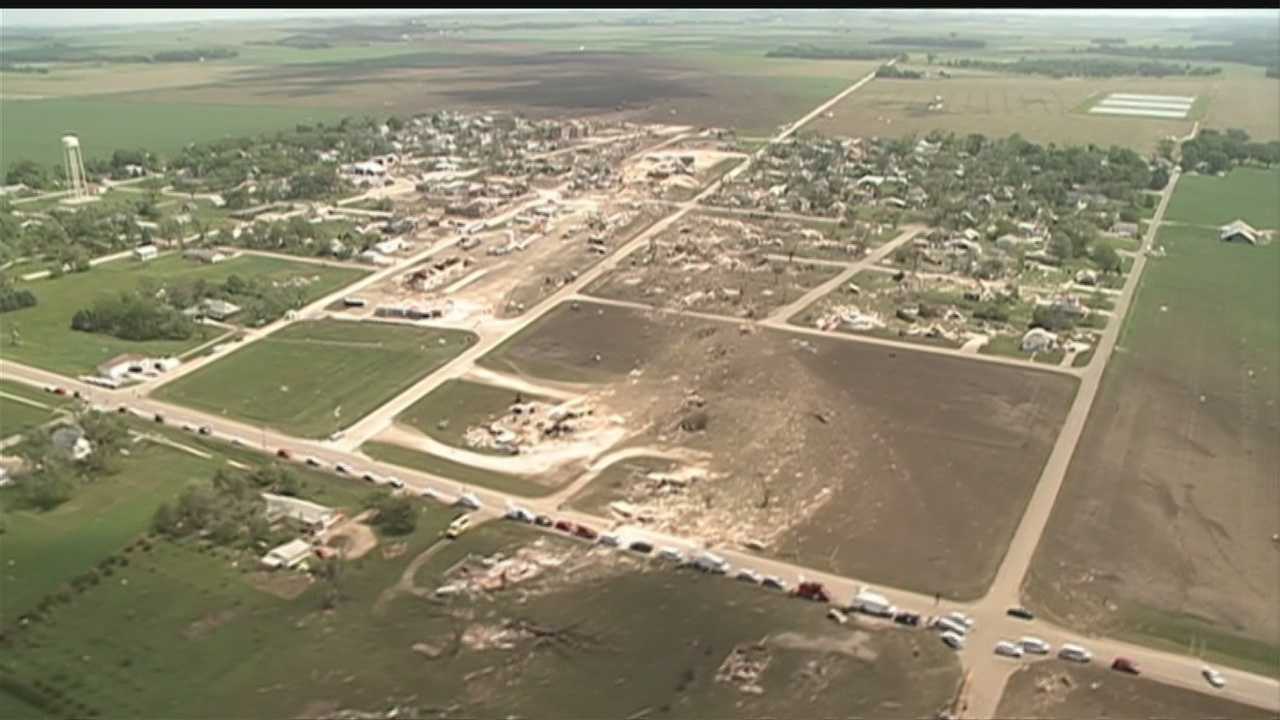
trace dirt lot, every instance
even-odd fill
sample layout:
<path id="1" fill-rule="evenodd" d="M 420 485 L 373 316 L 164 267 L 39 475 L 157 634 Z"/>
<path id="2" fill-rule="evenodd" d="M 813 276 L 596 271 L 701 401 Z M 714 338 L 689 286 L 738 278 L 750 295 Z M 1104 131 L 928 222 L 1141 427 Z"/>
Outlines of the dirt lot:
<path id="1" fill-rule="evenodd" d="M 1161 684 L 1151 680 L 1121 675 L 1099 667 L 1079 667 L 1052 660 L 1024 667 L 1011 677 L 996 712 L 997 718 L 1038 718 L 1068 720 L 1083 718 L 1160 718 L 1170 720 L 1202 720 L 1206 718 L 1228 718 L 1235 720 L 1250 718 L 1274 718 L 1274 714 L 1261 709 L 1198 692 Z"/>
<path id="2" fill-rule="evenodd" d="M 619 267 L 588 287 L 587 292 L 603 297 L 747 318 L 763 317 L 838 273 L 838 267 L 796 259 L 788 263 L 785 256 L 795 248 L 764 228 L 742 219 L 703 215 L 690 215 L 650 240 L 648 246 L 631 254 Z M 769 254 L 780 254 L 782 259 L 769 259 Z"/>
<path id="3" fill-rule="evenodd" d="M 560 307 L 486 361 L 536 375 L 604 381 L 631 374 L 625 383 L 614 383 L 609 412 L 626 415 L 636 443 L 685 447 L 712 452 L 708 477 L 679 492 L 627 498 L 650 511 L 657 525 L 725 544 L 753 538 L 766 544 L 772 554 L 870 581 L 961 598 L 977 597 L 987 587 L 1041 468 L 1075 386 L 1072 379 L 835 340 L 810 340 L 742 325 L 691 320 L 582 303 L 578 310 Z"/>

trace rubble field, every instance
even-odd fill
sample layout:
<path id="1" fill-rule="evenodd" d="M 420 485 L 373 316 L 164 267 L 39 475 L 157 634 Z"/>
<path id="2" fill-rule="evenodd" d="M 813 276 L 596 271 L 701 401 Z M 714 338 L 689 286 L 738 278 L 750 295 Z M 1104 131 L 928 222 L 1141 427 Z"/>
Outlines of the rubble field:
<path id="1" fill-rule="evenodd" d="M 690 147 L 686 146 L 656 151 L 643 155 L 628 164 L 623 171 L 623 181 L 627 187 L 641 192 L 652 199 L 682 202 L 694 198 L 700 190 L 746 159 L 747 155 L 727 147 Z"/>
<path id="2" fill-rule="evenodd" d="M 1011 676 L 996 712 L 997 717 L 1033 717 L 1048 720 L 1074 720 L 1078 718 L 1122 717 L 1135 718 L 1165 718 L 1169 720 L 1198 720 L 1202 718 L 1230 718 L 1237 720 L 1272 718 L 1272 714 L 1263 709 L 1204 693 L 1159 683 L 1145 678 L 1122 675 L 1100 666 L 1080 667 L 1061 662 L 1045 662 L 1024 666 Z"/>
<path id="3" fill-rule="evenodd" d="M 1022 286 L 1010 281 L 982 281 L 943 273 L 911 272 L 880 267 L 860 273 L 792 318 L 791 324 L 958 348 L 973 342 L 983 351 L 1053 362 L 1061 361 L 1066 351 L 1085 352 L 1095 346 L 1107 321 L 1112 300 L 1099 292 L 1089 294 L 1049 287 Z M 1037 306 L 1052 308 L 1071 319 L 1073 327 L 1052 332 L 1042 346 L 1026 339 Z"/>
<path id="4" fill-rule="evenodd" d="M 763 317 L 838 273 L 840 267 L 787 257 L 794 249 L 781 237 L 743 220 L 704 215 L 691 215 L 649 240 L 647 246 L 635 250 L 614 269 L 587 288 L 588 293 L 614 299 L 749 318 Z M 782 256 L 771 260 L 772 253 Z"/>
<path id="5" fill-rule="evenodd" d="M 514 709 L 527 716 L 611 717 L 850 716 L 900 714 L 915 717 L 931 716 L 950 701 L 959 684 L 959 663 L 928 632 L 889 628 L 834 628 L 812 605 L 724 578 L 670 568 L 651 558 L 577 542 L 505 522 L 478 526 L 453 543 L 437 546 L 411 576 L 415 591 L 399 594 L 383 605 L 384 622 L 401 626 L 400 647 L 387 650 L 421 673 L 416 705 L 436 708 L 451 716 L 502 716 Z M 740 649 L 758 662 L 753 666 L 738 661 Z"/>
<path id="6" fill-rule="evenodd" d="M 590 357 L 607 349 L 614 411 L 625 414 L 635 442 L 709 452 L 710 460 L 682 486 L 648 481 L 628 483 L 621 496 L 635 516 L 649 519 L 654 526 L 720 544 L 759 543 L 767 554 L 875 582 L 958 598 L 979 597 L 991 580 L 1050 449 L 1074 391 L 1074 378 L 830 339 L 804 339 L 781 332 L 584 303 L 576 310 L 559 307 L 496 354 L 532 375 L 601 377 Z M 607 473 L 589 483 L 580 498 L 618 481 Z"/>

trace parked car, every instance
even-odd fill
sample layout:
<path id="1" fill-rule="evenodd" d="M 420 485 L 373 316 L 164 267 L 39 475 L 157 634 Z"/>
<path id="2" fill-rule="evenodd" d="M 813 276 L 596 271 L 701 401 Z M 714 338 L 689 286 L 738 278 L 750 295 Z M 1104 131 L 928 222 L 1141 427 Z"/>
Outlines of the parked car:
<path id="1" fill-rule="evenodd" d="M 436 491 L 430 488 L 423 488 L 419 493 L 421 497 L 426 497 L 439 502 L 443 502 L 444 498 Z"/>
<path id="2" fill-rule="evenodd" d="M 1058 655 L 1059 658 L 1076 662 L 1087 663 L 1091 661 L 1092 657 L 1092 653 L 1086 649 L 1080 646 L 1072 644 L 1064 644 L 1060 649 Z"/>
<path id="3" fill-rule="evenodd" d="M 1123 657 L 1117 657 L 1111 665 L 1111 669 L 1121 672 L 1139 676 L 1140 672 L 1136 664 L 1130 659 Z"/>
<path id="4" fill-rule="evenodd" d="M 761 583 L 764 587 L 785 591 L 788 589 L 788 585 L 786 581 L 776 576 L 766 576 L 762 578 Z"/>
<path id="5" fill-rule="evenodd" d="M 1210 685 L 1218 689 L 1225 687 L 1226 681 L 1222 673 L 1206 665 L 1202 670 L 1202 674 Z"/>
<path id="6" fill-rule="evenodd" d="M 549 516 L 543 515 L 538 515 L 535 519 L 534 524 L 540 527 L 550 527 L 554 524 L 553 520 Z"/>
<path id="7" fill-rule="evenodd" d="M 803 581 L 798 584 L 794 594 L 799 598 L 812 600 L 818 602 L 829 602 L 831 598 L 829 593 L 821 583 L 814 581 Z"/>
<path id="8" fill-rule="evenodd" d="M 598 538 L 598 542 L 603 545 L 614 547 L 619 546 L 620 542 L 619 538 L 614 533 L 601 533 Z"/>
<path id="9" fill-rule="evenodd" d="M 736 573 L 735 578 L 739 580 L 748 581 L 756 584 L 760 584 L 763 578 L 757 571 L 747 568 L 742 568 Z"/>
<path id="10" fill-rule="evenodd" d="M 970 617 L 958 611 L 954 611 L 947 614 L 946 617 L 964 625 L 967 630 L 972 628 L 974 624 L 974 620 Z"/>
<path id="11" fill-rule="evenodd" d="M 195 428 L 191 425 L 187 423 L 181 425 L 181 430 L 188 432 L 194 432 Z"/>
<path id="12" fill-rule="evenodd" d="M 1043 640 L 1035 637 L 1025 636 L 1019 639 L 1019 643 L 1026 652 L 1039 655 L 1047 655 L 1051 650 L 1050 644 Z"/>
<path id="13" fill-rule="evenodd" d="M 573 533 L 573 525 L 569 522 L 565 520 L 560 520 L 555 522 L 554 529 L 568 533 Z"/>
<path id="14" fill-rule="evenodd" d="M 922 619 L 920 614 L 912 612 L 900 611 L 895 615 L 893 619 L 896 623 L 913 627 L 918 627 Z"/>
<path id="15" fill-rule="evenodd" d="M 483 505 L 474 494 L 466 493 L 460 495 L 457 502 L 458 505 L 472 509 L 480 509 Z"/>
<path id="16" fill-rule="evenodd" d="M 968 628 L 962 623 L 948 617 L 942 617 L 935 620 L 934 627 L 946 632 L 951 632 L 963 635 L 967 634 Z"/>
<path id="17" fill-rule="evenodd" d="M 579 524 L 575 526 L 574 533 L 575 536 L 588 540 L 596 540 L 599 534 L 593 529 L 584 525 Z"/>
<path id="18" fill-rule="evenodd" d="M 320 467 L 321 465 L 320 461 L 313 457 L 307 457 L 304 462 L 309 466 L 316 467 Z"/>
<path id="19" fill-rule="evenodd" d="M 376 475 L 370 472 L 362 473 L 362 479 L 368 482 L 373 483 L 377 483 L 378 479 Z"/>
<path id="20" fill-rule="evenodd" d="M 67 391 L 61 387 L 55 387 L 53 390 L 54 394 L 58 395 L 63 396 L 67 395 Z"/>
<path id="21" fill-rule="evenodd" d="M 678 549 L 670 547 L 664 547 L 659 549 L 658 554 L 659 558 L 670 561 L 680 563 L 684 561 L 684 556 Z"/>
<path id="22" fill-rule="evenodd" d="M 1007 610 L 1007 615 L 1017 618 L 1027 620 L 1034 620 L 1034 615 L 1031 611 L 1019 606 L 1015 607 L 1012 607 Z"/>
<path id="23" fill-rule="evenodd" d="M 212 430 L 210 426 L 204 425 L 206 426 L 200 426 L 198 430 L 199 434 L 207 436 L 212 435 Z"/>
<path id="24" fill-rule="evenodd" d="M 957 633 L 949 631 L 942 633 L 941 638 L 948 646 L 956 650 L 964 649 L 965 639 L 964 635 Z"/>
<path id="25" fill-rule="evenodd" d="M 998 655 L 1014 658 L 1021 658 L 1024 653 L 1023 648 L 1019 645 L 1009 641 L 1000 641 L 995 645 L 994 652 Z"/>
<path id="26" fill-rule="evenodd" d="M 336 463 L 334 467 L 335 472 L 343 474 L 350 474 L 350 468 L 344 464 L 340 463 Z"/>
<path id="27" fill-rule="evenodd" d="M 125 405 L 121 405 L 117 408 L 117 412 L 121 414 L 125 414 L 129 412 L 129 408 Z"/>
<path id="28" fill-rule="evenodd" d="M 631 543 L 629 547 L 630 550 L 643 554 L 647 554 L 651 553 L 653 549 L 653 545 L 645 541 L 638 540 Z"/>
<path id="29" fill-rule="evenodd" d="M 156 413 L 154 416 L 154 421 L 159 424 L 164 424 L 165 421 L 163 415 Z"/>
<path id="30" fill-rule="evenodd" d="M 532 523 L 535 517 L 531 512 L 523 508 L 516 506 L 512 506 L 507 512 L 505 517 L 509 519 L 521 522 Z"/>
<path id="31" fill-rule="evenodd" d="M 277 450 L 276 455 L 283 459 L 289 459 L 291 456 L 289 452 L 286 449 L 282 448 Z"/>

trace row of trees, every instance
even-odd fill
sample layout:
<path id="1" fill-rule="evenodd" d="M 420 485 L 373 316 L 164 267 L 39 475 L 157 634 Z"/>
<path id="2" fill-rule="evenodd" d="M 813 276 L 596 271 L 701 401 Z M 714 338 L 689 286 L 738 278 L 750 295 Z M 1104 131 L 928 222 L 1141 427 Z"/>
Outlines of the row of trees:
<path id="1" fill-rule="evenodd" d="M 1272 141 L 1265 143 L 1252 141 L 1246 131 L 1238 129 L 1230 129 L 1223 132 L 1207 129 L 1201 131 L 1195 138 L 1182 144 L 1181 164 L 1184 169 L 1197 169 L 1203 161 L 1209 172 L 1221 172 L 1230 169 L 1233 165 L 1243 163 L 1254 163 L 1270 166 L 1280 164 L 1280 141 Z"/>
<path id="2" fill-rule="evenodd" d="M 923 72 L 906 69 L 893 65 L 883 65 L 876 70 L 876 78 L 893 79 L 919 79 L 923 77 Z"/>
<path id="3" fill-rule="evenodd" d="M 1096 58 L 1060 59 L 1030 59 L 1025 57 L 1013 62 L 970 59 L 956 59 L 942 63 L 951 67 L 977 69 L 999 72 L 1044 75 L 1055 78 L 1078 77 L 1109 77 L 1130 76 L 1153 77 L 1188 76 L 1208 76 L 1220 74 L 1222 68 L 1187 64 L 1174 64 L 1154 61 L 1132 62 Z"/>
<path id="4" fill-rule="evenodd" d="M 834 48 L 817 46 L 810 44 L 790 44 L 766 52 L 765 57 L 774 58 L 817 59 L 850 60 L 878 60 L 887 59 L 897 56 L 896 52 L 884 50 L 841 48 Z"/>
<path id="5" fill-rule="evenodd" d="M 76 312 L 71 321 L 71 328 L 78 331 L 104 334 L 131 341 L 170 340 L 187 340 L 196 332 L 196 323 L 179 310 L 151 296 L 135 291 L 101 296 L 89 307 Z"/>

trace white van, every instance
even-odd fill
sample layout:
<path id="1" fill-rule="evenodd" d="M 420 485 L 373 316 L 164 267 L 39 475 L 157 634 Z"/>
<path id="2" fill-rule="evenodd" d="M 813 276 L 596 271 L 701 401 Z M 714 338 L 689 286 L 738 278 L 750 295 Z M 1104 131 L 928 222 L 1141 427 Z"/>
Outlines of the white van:
<path id="1" fill-rule="evenodd" d="M 998 655 L 1014 658 L 1021 658 L 1024 653 L 1023 648 L 1018 644 L 1008 641 L 1000 641 L 995 645 L 994 652 Z"/>
<path id="2" fill-rule="evenodd" d="M 952 632 L 963 636 L 967 634 L 968 628 L 963 624 L 949 617 L 939 617 L 935 623 L 935 627 L 945 632 Z"/>
<path id="3" fill-rule="evenodd" d="M 1061 648 L 1058 654 L 1059 658 L 1066 660 L 1083 663 L 1089 663 L 1093 655 L 1086 649 L 1077 645 L 1069 644 L 1064 644 Z"/>

